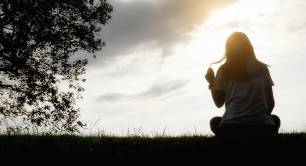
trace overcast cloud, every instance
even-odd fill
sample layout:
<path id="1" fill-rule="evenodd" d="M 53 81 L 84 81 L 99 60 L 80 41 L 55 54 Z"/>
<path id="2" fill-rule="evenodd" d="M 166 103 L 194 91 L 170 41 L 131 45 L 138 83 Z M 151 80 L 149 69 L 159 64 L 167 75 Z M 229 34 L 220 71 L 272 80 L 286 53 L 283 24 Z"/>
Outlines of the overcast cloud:
<path id="1" fill-rule="evenodd" d="M 181 79 L 183 80 L 171 80 L 161 81 L 154 84 L 147 90 L 141 93 L 135 94 L 124 94 L 117 92 L 119 93 L 113 92 L 115 93 L 109 93 L 101 95 L 97 100 L 97 102 L 103 103 L 108 102 L 116 102 L 133 100 L 142 99 L 140 100 L 152 98 L 163 97 L 172 93 L 173 92 L 178 90 L 181 89 L 189 83 L 187 82 L 189 81 Z"/>
<path id="2" fill-rule="evenodd" d="M 107 45 L 101 53 L 103 55 L 98 58 L 99 59 L 94 61 L 94 64 L 109 64 L 109 60 L 122 56 L 126 56 L 130 53 L 136 52 L 141 48 L 152 49 L 156 51 L 160 51 L 160 56 L 167 56 L 171 55 L 171 49 L 177 44 L 188 40 L 188 33 L 205 21 L 211 12 L 235 0 L 181 0 L 137 1 L 138 2 L 130 1 L 123 2 L 125 1 L 112 0 L 111 2 L 114 7 L 114 10 L 112 18 L 110 22 L 103 31 L 103 39 L 106 41 Z"/>

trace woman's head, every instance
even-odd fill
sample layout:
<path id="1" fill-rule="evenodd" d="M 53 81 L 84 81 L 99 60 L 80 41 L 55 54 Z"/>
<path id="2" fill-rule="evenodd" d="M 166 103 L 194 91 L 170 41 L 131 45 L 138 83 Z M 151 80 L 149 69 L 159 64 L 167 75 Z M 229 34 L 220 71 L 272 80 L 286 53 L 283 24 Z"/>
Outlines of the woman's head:
<path id="1" fill-rule="evenodd" d="M 252 65 L 259 69 L 262 65 L 264 63 L 259 62 L 256 58 L 254 50 L 252 45 L 249 39 L 245 33 L 239 32 L 233 32 L 228 38 L 225 45 L 225 56 L 224 58 L 226 59 L 225 63 L 221 66 L 223 70 L 223 72 L 226 78 L 232 80 L 237 80 L 239 81 L 248 80 L 254 76 L 255 75 L 247 71 L 247 62 Z M 258 72 L 253 72 L 256 73 L 260 73 Z"/>
<path id="2" fill-rule="evenodd" d="M 241 32 L 233 32 L 228 38 L 226 42 L 225 49 L 225 54 L 226 62 L 235 64 L 239 63 L 243 63 L 248 60 L 254 60 L 256 59 L 252 44 L 247 36 L 247 35 Z"/>

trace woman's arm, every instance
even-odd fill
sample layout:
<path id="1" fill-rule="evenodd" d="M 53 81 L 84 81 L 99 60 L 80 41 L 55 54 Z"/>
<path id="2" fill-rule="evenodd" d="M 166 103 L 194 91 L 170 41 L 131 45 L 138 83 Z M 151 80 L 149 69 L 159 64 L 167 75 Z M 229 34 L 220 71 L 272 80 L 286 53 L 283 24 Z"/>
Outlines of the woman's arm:
<path id="1" fill-rule="evenodd" d="M 267 89 L 267 94 L 266 92 L 267 96 L 267 100 L 269 109 L 268 108 L 268 113 L 271 114 L 274 108 L 275 104 L 275 102 L 273 92 L 272 86 L 269 86 Z"/>
<path id="2" fill-rule="evenodd" d="M 212 87 L 211 92 L 211 94 L 215 104 L 218 108 L 220 108 L 224 105 L 225 101 L 225 95 L 224 91 L 216 90 L 215 91 Z"/>
<path id="3" fill-rule="evenodd" d="M 215 80 L 216 80 L 214 72 L 211 68 L 209 68 L 205 76 L 205 77 L 209 84 L 209 89 L 211 90 L 211 94 L 215 104 L 218 108 L 220 108 L 224 105 L 225 101 L 225 92 L 221 90 L 218 90 L 214 89 L 213 85 L 214 85 Z"/>
<path id="4" fill-rule="evenodd" d="M 268 68 L 267 67 L 266 65 L 264 69 L 265 70 L 264 75 L 266 83 L 266 90 L 265 88 L 266 94 L 266 98 L 268 106 L 268 113 L 271 114 L 274 108 L 275 104 L 273 92 L 272 86 L 273 88 L 274 84 L 274 83 L 272 79 Z"/>

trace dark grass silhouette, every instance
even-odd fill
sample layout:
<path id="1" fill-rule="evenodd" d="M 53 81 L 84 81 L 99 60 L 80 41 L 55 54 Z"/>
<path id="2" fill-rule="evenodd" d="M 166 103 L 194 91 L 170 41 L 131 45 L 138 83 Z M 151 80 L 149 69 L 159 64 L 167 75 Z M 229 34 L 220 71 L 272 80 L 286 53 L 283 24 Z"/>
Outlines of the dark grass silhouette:
<path id="1" fill-rule="evenodd" d="M 82 158 L 74 157 L 68 162 L 73 162 L 89 157 L 96 159 L 104 163 L 109 161 L 113 163 L 133 163 L 137 162 L 162 163 L 168 162 L 175 163 L 190 163 L 205 162 L 216 158 L 223 159 L 230 156 L 239 156 L 243 158 L 247 158 L 256 160 L 256 158 L 265 159 L 272 159 L 272 156 L 283 157 L 287 158 L 291 155 L 302 155 L 304 150 L 306 150 L 306 133 L 281 134 L 272 138 L 243 139 L 237 140 L 229 140 L 219 139 L 215 137 L 201 136 L 162 137 L 123 137 L 93 136 L 86 137 L 78 136 L 33 136 L 29 135 L 11 136 L 0 136 L 0 151 L 3 155 L 18 154 L 35 156 L 36 159 L 41 159 L 39 156 L 43 154 L 44 156 L 57 155 L 56 159 L 70 160 L 69 155 L 81 154 Z"/>

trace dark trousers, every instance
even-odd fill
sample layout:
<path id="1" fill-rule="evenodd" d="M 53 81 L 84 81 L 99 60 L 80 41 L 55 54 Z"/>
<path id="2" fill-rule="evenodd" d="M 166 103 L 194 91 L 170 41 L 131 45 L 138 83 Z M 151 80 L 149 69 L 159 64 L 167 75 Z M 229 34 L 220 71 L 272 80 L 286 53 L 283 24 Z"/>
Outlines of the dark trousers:
<path id="1" fill-rule="evenodd" d="M 211 119 L 210 124 L 211 131 L 218 137 L 230 137 L 259 136 L 272 136 L 277 135 L 279 128 L 281 123 L 279 117 L 275 115 L 271 115 L 275 123 L 274 125 L 259 125 L 255 126 L 251 125 L 225 124 L 221 124 L 222 118 L 220 117 L 215 117 Z"/>

